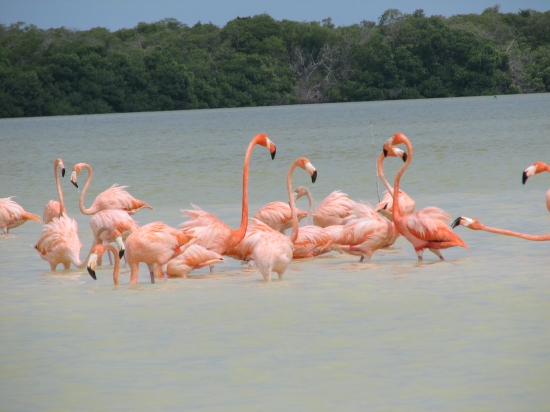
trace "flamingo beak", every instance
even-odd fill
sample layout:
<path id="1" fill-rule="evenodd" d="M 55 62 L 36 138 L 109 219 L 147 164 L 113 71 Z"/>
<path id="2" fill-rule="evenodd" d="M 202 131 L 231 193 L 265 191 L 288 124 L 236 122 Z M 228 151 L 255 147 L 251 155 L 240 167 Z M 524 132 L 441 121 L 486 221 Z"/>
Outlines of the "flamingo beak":
<path id="1" fill-rule="evenodd" d="M 118 235 L 115 239 L 115 241 L 117 244 L 119 248 L 119 256 L 120 260 L 124 255 L 125 251 L 125 246 L 121 237 L 119 236 Z"/>
<path id="2" fill-rule="evenodd" d="M 70 179 L 72 184 L 77 188 L 78 188 L 77 180 L 77 176 L 75 171 L 73 171 L 71 175 L 71 179 Z"/>
<path id="3" fill-rule="evenodd" d="M 452 224 L 451 226 L 453 229 L 457 226 L 461 224 L 462 217 L 458 217 Z"/>
<path id="4" fill-rule="evenodd" d="M 87 268 L 87 270 L 91 277 L 95 280 L 97 280 L 96 274 L 95 271 L 97 259 L 98 256 L 97 253 L 92 253 L 89 258 Z"/>
<path id="5" fill-rule="evenodd" d="M 404 152 L 402 158 L 403 162 L 406 162 L 407 158 L 407 156 L 408 156 L 406 152 Z"/>
<path id="6" fill-rule="evenodd" d="M 383 150 L 384 157 L 387 157 L 388 153 L 387 149 L 385 147 L 384 145 Z"/>
<path id="7" fill-rule="evenodd" d="M 316 183 L 315 182 L 317 178 L 317 170 L 315 170 L 311 176 L 312 182 L 312 183 Z"/>
<path id="8" fill-rule="evenodd" d="M 529 176 L 527 175 L 527 171 L 524 171 L 522 177 L 522 183 L 525 184 Z"/>
<path id="9" fill-rule="evenodd" d="M 271 152 L 271 156 L 272 160 L 274 160 L 276 153 L 276 148 L 274 144 L 273 146 L 273 150 Z"/>
<path id="10" fill-rule="evenodd" d="M 66 176 L 65 175 L 65 168 L 62 168 L 61 171 L 62 177 Z"/>

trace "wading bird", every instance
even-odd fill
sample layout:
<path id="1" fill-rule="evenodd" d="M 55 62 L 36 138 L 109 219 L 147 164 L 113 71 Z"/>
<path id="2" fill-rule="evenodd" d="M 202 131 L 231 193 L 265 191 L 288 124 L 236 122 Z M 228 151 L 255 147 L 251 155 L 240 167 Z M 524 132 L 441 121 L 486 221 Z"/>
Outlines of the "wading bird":
<path id="1" fill-rule="evenodd" d="M 550 167 L 546 164 L 542 162 L 536 162 L 528 168 L 523 172 L 522 181 L 524 185 L 529 177 L 534 175 L 545 171 L 550 173 Z M 546 194 L 546 205 L 549 212 L 550 210 L 550 188 Z"/>

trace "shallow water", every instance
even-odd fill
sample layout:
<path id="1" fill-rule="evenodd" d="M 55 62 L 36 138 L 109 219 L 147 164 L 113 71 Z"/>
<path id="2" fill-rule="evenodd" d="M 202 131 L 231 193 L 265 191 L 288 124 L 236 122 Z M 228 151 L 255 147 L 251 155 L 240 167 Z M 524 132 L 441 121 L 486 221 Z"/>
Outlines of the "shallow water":
<path id="1" fill-rule="evenodd" d="M 550 300 L 549 245 L 456 228 L 470 248 L 444 250 L 445 263 L 426 251 L 424 264 L 417 264 L 413 247 L 401 238 L 391 250 L 376 252 L 371 263 L 359 264 L 357 258 L 333 253 L 314 260 L 294 261 L 282 280 L 265 285 L 258 272 L 230 259 L 217 266 L 214 276 L 202 268 L 187 279 L 171 279 L 151 285 L 146 267 L 142 266 L 138 286 L 128 287 L 128 271 L 123 269 L 120 287 L 114 288 L 109 267 L 99 270 L 97 282 L 82 270 L 52 272 L 32 247 L 40 236 L 41 226 L 31 221 L 0 240 L 0 410 L 280 410 L 547 410 L 550 400 Z M 529 95 L 340 104 L 0 120 L 0 197 L 12 196 L 29 211 L 40 214 L 44 205 L 56 195 L 52 171 L 54 158 L 62 157 L 69 172 L 75 162 L 91 163 L 95 173 L 85 204 L 114 183 L 129 185 L 130 193 L 156 207 L 133 216 L 141 225 L 158 219 L 175 226 L 182 222 L 180 210 L 196 203 L 235 227 L 239 226 L 242 160 L 249 140 L 259 131 L 268 134 L 278 147 L 274 162 L 264 148 L 256 148 L 251 163 L 250 214 L 267 202 L 286 199 L 285 172 L 296 156 L 307 156 L 319 171 L 315 186 L 301 169 L 294 173 L 294 185 L 309 185 L 317 202 L 337 188 L 359 201 L 378 202 L 370 130 L 372 120 L 376 153 L 393 132 L 404 131 L 414 144 L 414 158 L 402 181 L 402 188 L 417 201 L 417 209 L 433 205 L 445 209 L 453 218 L 460 215 L 477 218 L 486 224 L 529 233 L 550 233 L 550 216 L 544 204 L 550 180 L 546 173 L 532 178 L 522 187 L 521 172 L 536 160 L 550 162 L 550 94 Z M 65 177 L 62 181 L 69 215 L 78 221 L 84 256 L 93 241 L 87 218 L 78 212 L 78 192 Z M 393 176 L 402 163 L 392 158 L 385 162 L 386 176 Z"/>

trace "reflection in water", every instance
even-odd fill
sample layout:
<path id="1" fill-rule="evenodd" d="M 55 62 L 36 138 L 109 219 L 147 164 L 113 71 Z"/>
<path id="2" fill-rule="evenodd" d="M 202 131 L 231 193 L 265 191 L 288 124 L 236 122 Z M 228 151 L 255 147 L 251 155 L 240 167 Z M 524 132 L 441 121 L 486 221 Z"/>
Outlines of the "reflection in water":
<path id="1" fill-rule="evenodd" d="M 458 231 L 470 250 L 447 249 L 443 263 L 427 252 L 423 263 L 417 263 L 413 247 L 401 237 L 391 249 L 376 252 L 370 263 L 358 264 L 358 257 L 334 253 L 318 258 L 292 262 L 283 280 L 265 285 L 256 269 L 228 259 L 211 274 L 206 267 L 183 279 L 174 278 L 151 285 L 145 265 L 141 269 L 139 285 L 128 286 L 129 268 L 122 266 L 120 287 L 112 286 L 112 268 L 104 264 L 95 283 L 85 271 L 46 272 L 48 266 L 32 249 L 42 229 L 32 222 L 18 228 L 8 237 L 0 237 L 0 337 L 0 394 L 5 410 L 67 409 L 78 410 L 133 409 L 197 409 L 220 410 L 444 410 L 455 404 L 457 409 L 544 410 L 550 402 L 550 354 L 549 245 L 465 230 Z M 549 180 L 540 178 L 521 186 L 520 176 L 526 165 L 550 157 L 550 148 L 539 141 L 547 132 L 550 94 L 535 95 L 467 98 L 87 116 L 86 125 L 82 116 L 0 120 L 0 142 L 5 156 L 0 164 L 0 197 L 13 196 L 27 210 L 37 214 L 57 192 L 50 172 L 52 159 L 63 157 L 66 168 L 83 161 L 95 167 L 90 199 L 115 183 L 129 184 L 131 194 L 156 208 L 133 215 L 140 225 L 159 220 L 176 227 L 183 219 L 180 210 L 195 203 L 235 228 L 239 225 L 242 159 L 251 136 L 264 131 L 277 145 L 277 159 L 266 161 L 264 152 L 254 151 L 250 174 L 250 215 L 267 202 L 285 199 L 285 170 L 297 156 L 307 156 L 319 170 L 319 180 L 312 186 L 307 175 L 296 175 L 294 184 L 308 186 L 317 200 L 339 188 L 355 200 L 377 201 L 369 121 L 373 121 L 377 152 L 392 133 L 402 131 L 411 139 L 416 155 L 401 185 L 417 202 L 417 209 L 434 205 L 453 216 L 474 216 L 489 225 L 529 233 L 550 233 L 550 219 L 544 203 Z M 65 177 L 62 181 L 69 215 L 78 221 L 83 256 L 93 242 L 88 218 L 78 213 L 78 192 Z M 384 165 L 389 182 L 403 162 L 388 158 Z"/>

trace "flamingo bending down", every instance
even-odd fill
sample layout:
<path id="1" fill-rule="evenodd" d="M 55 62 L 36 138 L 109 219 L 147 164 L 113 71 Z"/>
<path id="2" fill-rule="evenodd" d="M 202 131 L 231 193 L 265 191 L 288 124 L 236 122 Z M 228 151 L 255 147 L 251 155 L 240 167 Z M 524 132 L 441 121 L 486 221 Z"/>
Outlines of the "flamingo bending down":
<path id="1" fill-rule="evenodd" d="M 130 234 L 126 241 L 126 260 L 130 268 L 130 284 L 137 284 L 139 273 L 139 263 L 143 262 L 147 264 L 150 273 L 151 283 L 155 283 L 154 278 L 155 265 L 159 265 L 164 275 L 165 281 L 168 275 L 166 272 L 168 261 L 182 252 L 182 246 L 190 243 L 192 236 L 180 230 L 171 227 L 161 222 L 153 222 L 139 228 Z"/>
<path id="2" fill-rule="evenodd" d="M 265 134 L 257 134 L 249 143 L 245 157 L 243 168 L 243 182 L 242 203 L 241 222 L 238 229 L 233 230 L 214 215 L 205 211 L 194 205 L 194 210 L 181 210 L 189 218 L 180 225 L 184 231 L 192 233 L 197 239 L 197 243 L 202 246 L 221 255 L 225 255 L 231 249 L 237 246 L 245 236 L 248 223 L 248 182 L 250 158 L 255 145 L 265 146 L 271 154 L 271 158 L 274 159 L 276 152 L 276 147 Z"/>
<path id="3" fill-rule="evenodd" d="M 333 225 L 341 225 L 345 223 L 345 219 L 349 216 L 355 202 L 349 198 L 346 194 L 336 190 L 327 196 L 319 205 L 313 215 L 313 222 L 315 226 L 325 227 Z M 307 196 L 310 202 L 310 210 L 314 201 L 308 188 L 301 186 L 296 189 L 296 200 L 303 196 Z"/>
<path id="4" fill-rule="evenodd" d="M 399 187 L 401 177 L 411 162 L 413 157 L 413 149 L 407 137 L 401 133 L 396 133 L 388 140 L 384 146 L 384 154 L 386 155 L 393 145 L 397 145 L 402 143 L 406 145 L 408 154 L 405 164 L 399 170 L 395 178 L 394 185 L 394 202 L 392 215 L 394 223 L 398 232 L 411 242 L 417 254 L 419 261 L 422 261 L 423 253 L 424 249 L 428 249 L 438 256 L 442 260 L 444 259 L 439 249 L 444 249 L 456 246 L 467 247 L 463 240 L 453 232 L 446 222 L 450 219 L 449 215 L 439 208 L 433 207 L 428 207 L 414 213 L 407 215 L 402 214 L 400 205 L 401 197 Z"/>
<path id="5" fill-rule="evenodd" d="M 376 213 L 374 209 L 369 205 L 362 203 L 356 203 L 352 211 L 356 217 L 347 221 L 334 241 L 332 249 L 354 255 L 360 256 L 359 262 L 369 261 L 374 251 L 391 245 L 395 240 L 397 232 L 395 226 L 392 222 Z"/>
<path id="6" fill-rule="evenodd" d="M 375 211 L 380 213 L 388 219 L 392 221 L 393 197 L 393 189 L 386 179 L 383 170 L 383 162 L 386 156 L 382 152 L 377 160 L 377 169 L 380 180 L 381 179 L 387 190 L 384 195 L 383 199 L 377 205 L 374 209 Z M 415 201 L 403 191 L 401 189 L 400 194 L 401 200 L 400 205 L 402 214 L 410 214 L 414 212 L 415 205 Z M 401 158 L 405 162 L 407 158 L 407 153 L 397 147 L 393 147 L 387 152 L 387 156 L 393 156 Z"/>
<path id="7" fill-rule="evenodd" d="M 292 173 L 296 167 L 300 167 L 309 173 L 314 184 L 317 176 L 317 171 L 307 158 L 299 158 L 291 165 L 287 174 L 287 188 L 292 214 L 293 227 L 289 238 L 274 230 L 262 233 L 257 242 L 251 254 L 251 255 L 263 277 L 264 281 L 271 282 L 271 273 L 276 272 L 281 280 L 293 256 L 294 245 L 298 238 L 298 221 L 294 197 L 292 193 Z"/>
<path id="8" fill-rule="evenodd" d="M 284 234 L 285 230 L 292 227 L 292 219 L 291 210 L 289 204 L 284 202 L 276 201 L 277 202 L 272 202 L 265 205 L 255 213 L 253 217 L 263 222 L 271 228 Z M 308 212 L 301 210 L 297 210 L 297 215 L 299 221 L 307 216 Z"/>
<path id="9" fill-rule="evenodd" d="M 71 176 L 71 181 L 78 189 L 77 178 L 83 167 L 88 170 L 88 177 L 85 185 L 80 197 L 79 204 L 80 211 L 86 215 L 92 215 L 102 210 L 113 209 L 123 210 L 131 215 L 134 214 L 143 208 L 154 210 L 150 205 L 132 196 L 124 189 L 129 186 L 120 186 L 115 184 L 97 196 L 90 208 L 84 208 L 84 198 L 87 190 L 92 180 L 93 174 L 92 167 L 86 163 L 78 163 L 73 168 Z"/>
<path id="10" fill-rule="evenodd" d="M 90 254 L 87 260 L 87 270 L 91 277 L 95 280 L 97 280 L 96 273 L 96 267 L 98 264 L 98 260 L 101 258 L 105 251 L 111 251 L 115 257 L 115 261 L 113 271 L 113 281 L 115 285 L 119 285 L 120 258 L 115 249 L 112 245 L 106 244 L 98 244 L 91 249 Z"/>
<path id="11" fill-rule="evenodd" d="M 550 173 L 550 166 L 549 166 L 543 162 L 536 162 L 527 168 L 523 173 L 522 181 L 524 185 L 529 177 L 534 175 L 545 171 Z M 549 212 L 550 210 L 550 188 L 546 194 L 546 205 Z"/>
<path id="12" fill-rule="evenodd" d="M 90 223 L 96 243 L 100 245 L 104 241 L 108 241 L 104 235 L 100 236 L 99 233 L 101 229 L 105 228 L 111 231 L 118 230 L 122 235 L 122 239 L 126 240 L 131 233 L 139 228 L 139 226 L 135 220 L 126 212 L 122 210 L 111 209 L 100 211 L 92 216 L 90 220 Z M 97 263 L 101 265 L 102 261 L 100 256 Z"/>
<path id="13" fill-rule="evenodd" d="M 503 235 L 516 237 L 528 240 L 535 241 L 546 241 L 550 240 L 550 234 L 542 235 L 530 235 L 503 229 L 489 227 L 484 225 L 480 221 L 466 217 L 460 216 L 453 222 L 452 227 L 454 228 L 457 226 L 461 225 L 473 230 L 480 230 L 484 231 Z"/>
<path id="14" fill-rule="evenodd" d="M 44 208 L 43 219 L 45 225 L 50 222 L 56 217 L 60 217 L 61 213 L 61 205 L 60 201 L 50 200 Z M 58 195 L 59 200 L 63 196 L 58 173 L 58 169 L 60 169 L 63 178 L 65 174 L 65 170 L 63 162 L 61 158 L 57 158 L 54 162 L 54 173 Z"/>
<path id="15" fill-rule="evenodd" d="M 208 266 L 210 267 L 210 272 L 212 272 L 215 264 L 222 262 L 224 260 L 222 256 L 216 252 L 210 251 L 199 245 L 193 244 L 187 248 L 184 252 L 168 261 L 166 272 L 170 277 L 186 277 L 192 270 L 202 268 Z"/>
<path id="16" fill-rule="evenodd" d="M 5 234 L 9 234 L 9 229 L 15 228 L 23 224 L 29 220 L 32 220 L 40 223 L 40 219 L 38 215 L 26 212 L 19 204 L 12 200 L 12 196 L 7 198 L 0 198 L 0 229 L 2 229 Z"/>

